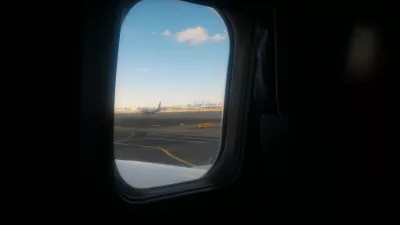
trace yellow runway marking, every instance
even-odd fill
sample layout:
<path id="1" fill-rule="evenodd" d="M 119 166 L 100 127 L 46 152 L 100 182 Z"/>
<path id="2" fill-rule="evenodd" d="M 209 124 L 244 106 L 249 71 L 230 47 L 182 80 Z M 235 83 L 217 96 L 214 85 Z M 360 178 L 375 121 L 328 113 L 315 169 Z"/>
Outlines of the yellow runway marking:
<path id="1" fill-rule="evenodd" d="M 130 146 L 134 146 L 148 148 L 156 149 L 161 151 L 168 156 L 174 159 L 175 160 L 187 165 L 194 167 L 196 166 L 174 155 L 167 150 L 163 148 L 155 146 L 149 146 L 133 144 L 116 143 L 114 144 L 117 144 Z"/>

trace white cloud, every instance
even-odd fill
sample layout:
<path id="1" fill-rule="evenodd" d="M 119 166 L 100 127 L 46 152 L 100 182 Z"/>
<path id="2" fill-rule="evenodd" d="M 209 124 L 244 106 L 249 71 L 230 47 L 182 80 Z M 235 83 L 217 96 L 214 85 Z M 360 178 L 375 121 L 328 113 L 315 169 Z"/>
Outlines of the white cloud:
<path id="1" fill-rule="evenodd" d="M 148 72 L 151 70 L 147 68 L 141 68 L 137 70 L 140 72 Z"/>
<path id="2" fill-rule="evenodd" d="M 167 29 L 161 34 L 165 36 L 170 36 L 171 34 L 171 32 Z"/>
<path id="3" fill-rule="evenodd" d="M 176 40 L 179 42 L 187 42 L 192 45 L 196 45 L 200 44 L 209 40 L 218 41 L 224 40 L 228 37 L 226 35 L 218 34 L 214 36 L 209 36 L 209 35 L 206 29 L 202 27 L 198 27 L 194 28 L 188 28 L 176 34 Z"/>
<path id="4" fill-rule="evenodd" d="M 155 33 L 157 32 L 152 32 L 153 35 L 157 34 Z"/>
<path id="5" fill-rule="evenodd" d="M 222 35 L 218 33 L 219 34 L 214 35 L 216 36 L 210 37 L 211 40 L 218 41 L 225 40 L 227 37 L 227 35 Z"/>
<path id="6" fill-rule="evenodd" d="M 194 28 L 188 28 L 176 34 L 176 40 L 179 42 L 188 42 L 189 44 L 196 45 L 201 43 L 207 41 L 209 37 L 207 31 L 207 30 L 202 27 L 198 27 Z"/>

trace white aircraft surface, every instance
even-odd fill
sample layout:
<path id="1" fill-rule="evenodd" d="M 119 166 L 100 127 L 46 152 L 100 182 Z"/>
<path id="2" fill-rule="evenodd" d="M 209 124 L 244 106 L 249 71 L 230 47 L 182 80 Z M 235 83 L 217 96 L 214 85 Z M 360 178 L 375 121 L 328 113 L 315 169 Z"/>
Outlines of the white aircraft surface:
<path id="1" fill-rule="evenodd" d="M 212 165 L 207 165 L 196 167 L 191 168 L 169 165 L 146 162 L 137 161 L 123 160 L 116 159 L 116 166 L 120 175 L 126 183 L 133 187 L 138 188 L 146 188 L 162 186 L 184 182 L 194 180 L 200 178 L 210 169 Z"/>
<path id="2" fill-rule="evenodd" d="M 161 111 L 161 103 L 160 101 L 157 108 L 142 108 L 138 107 L 137 109 L 142 113 L 145 115 L 149 115 L 154 114 L 160 111 Z"/>

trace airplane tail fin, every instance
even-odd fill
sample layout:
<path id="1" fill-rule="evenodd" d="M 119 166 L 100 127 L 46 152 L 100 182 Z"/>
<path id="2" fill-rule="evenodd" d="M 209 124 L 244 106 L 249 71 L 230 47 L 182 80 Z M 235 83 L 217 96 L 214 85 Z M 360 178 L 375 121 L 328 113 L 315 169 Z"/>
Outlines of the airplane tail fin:
<path id="1" fill-rule="evenodd" d="M 158 105 L 158 110 L 162 109 L 161 108 L 161 100 Z"/>

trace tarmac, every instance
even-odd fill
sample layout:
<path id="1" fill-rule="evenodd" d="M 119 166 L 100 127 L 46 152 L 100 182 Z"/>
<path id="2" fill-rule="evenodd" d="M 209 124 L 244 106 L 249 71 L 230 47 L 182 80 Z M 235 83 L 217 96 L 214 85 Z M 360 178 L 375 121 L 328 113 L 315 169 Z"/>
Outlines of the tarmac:
<path id="1" fill-rule="evenodd" d="M 185 167 L 192 167 L 212 164 L 217 156 L 220 149 L 221 126 L 222 112 L 166 112 L 148 115 L 133 113 L 129 113 L 115 114 L 114 131 L 114 150 L 116 159 L 139 161 L 180 166 Z M 201 128 L 197 128 L 198 123 L 212 123 L 213 127 Z"/>

